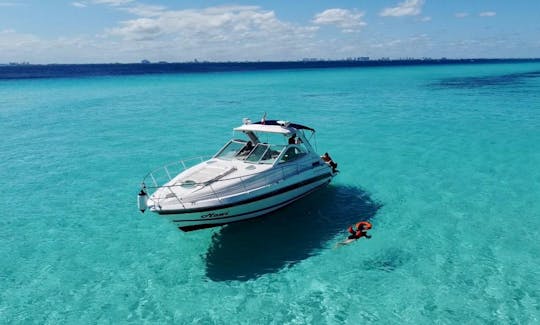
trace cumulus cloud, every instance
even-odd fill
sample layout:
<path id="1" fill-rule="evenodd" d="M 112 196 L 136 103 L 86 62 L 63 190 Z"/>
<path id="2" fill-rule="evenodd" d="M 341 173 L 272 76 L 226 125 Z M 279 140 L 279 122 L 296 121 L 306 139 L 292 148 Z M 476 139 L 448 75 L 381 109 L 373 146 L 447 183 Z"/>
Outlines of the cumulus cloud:
<path id="1" fill-rule="evenodd" d="M 149 35 L 167 35 L 178 34 L 189 35 L 195 33 L 219 33 L 226 34 L 232 31 L 265 31 L 269 32 L 274 29 L 278 32 L 285 30 L 296 32 L 301 30 L 306 31 L 314 28 L 297 26 L 279 20 L 273 11 L 265 10 L 258 6 L 234 5 L 211 7 L 199 9 L 171 10 L 164 6 L 143 4 L 129 0 L 92 0 L 96 3 L 118 6 L 118 9 L 138 17 L 140 17 L 119 22 L 118 26 L 107 29 L 107 34 L 129 39 L 139 39 L 142 35 L 144 39 Z"/>
<path id="2" fill-rule="evenodd" d="M 330 9 L 316 15 L 309 25 L 301 25 L 284 21 L 278 18 L 275 12 L 255 5 L 227 5 L 195 9 L 173 10 L 161 5 L 148 5 L 137 1 L 117 0 L 87 0 L 94 4 L 108 5 L 135 16 L 107 28 L 100 37 L 105 42 L 117 42 L 116 47 L 124 51 L 140 52 L 149 51 L 157 55 L 161 52 L 174 53 L 174 57 L 166 60 L 182 60 L 188 56 L 211 60 L 259 60 L 268 59 L 275 60 L 307 57 L 318 53 L 322 57 L 328 57 L 328 53 L 332 54 L 335 49 L 320 48 L 317 32 L 322 25 L 335 25 L 345 32 L 359 31 L 366 23 L 362 21 L 364 13 L 354 10 Z"/>
<path id="3" fill-rule="evenodd" d="M 486 11 L 484 12 L 480 12 L 479 15 L 481 17 L 491 17 L 496 16 L 496 12 L 490 11 Z"/>
<path id="4" fill-rule="evenodd" d="M 282 33 L 293 35 L 307 31 L 306 29 L 288 24 L 278 20 L 274 12 L 265 10 L 252 6 L 225 6 L 223 7 L 214 7 L 197 10 L 164 10 L 157 7 L 149 8 L 134 7 L 128 10 L 142 17 L 121 22 L 119 26 L 108 30 L 106 34 L 129 40 L 142 40 L 155 39 L 161 36 L 180 36 L 186 38 L 194 38 L 210 40 L 232 40 L 242 38 L 251 38 L 257 36 L 276 36 Z"/>
<path id="5" fill-rule="evenodd" d="M 312 22 L 317 25 L 333 25 L 337 26 L 346 32 L 349 32 L 357 30 L 366 25 L 367 25 L 362 19 L 364 15 L 364 12 L 360 12 L 343 9 L 335 8 L 337 9 L 329 9 L 315 15 L 315 17 Z"/>
<path id="6" fill-rule="evenodd" d="M 470 15 L 469 14 L 468 12 L 457 12 L 459 13 L 456 13 L 453 15 L 457 18 L 464 18 Z"/>
<path id="7" fill-rule="evenodd" d="M 380 16 L 390 16 L 395 17 L 417 15 L 421 14 L 422 7 L 424 3 L 424 0 L 406 0 L 400 3 L 395 7 L 391 7 L 383 9 L 380 13 Z"/>
<path id="8" fill-rule="evenodd" d="M 172 10 L 159 6 L 144 6 L 134 4 L 118 8 L 137 16 L 132 19 L 119 22 L 117 26 L 109 27 L 102 36 L 104 40 L 121 44 L 121 48 L 126 51 L 131 48 L 134 53 L 147 51 L 157 55 L 161 51 L 174 54 L 173 60 L 183 60 L 187 57 L 212 60 L 232 60 L 287 59 L 309 55 L 318 26 L 301 26 L 280 20 L 273 11 L 263 9 L 257 6 L 223 6 L 200 9 Z"/>
<path id="9" fill-rule="evenodd" d="M 108 31 L 109 35 L 119 36 L 127 40 L 151 40 L 156 38 L 164 32 L 160 26 L 159 22 L 153 19 L 145 18 L 141 18 L 133 20 L 126 21 L 121 23 L 121 27 L 113 28 Z"/>
<path id="10" fill-rule="evenodd" d="M 145 5 L 137 1 L 87 0 L 77 0 L 66 4 L 72 6 L 78 4 L 89 6 L 94 5 L 110 6 L 127 14 L 128 18 L 113 24 L 94 35 L 84 35 L 69 37 L 49 38 L 32 34 L 22 34 L 12 30 L 0 30 L 0 62 L 8 62 L 16 59 L 35 63 L 138 62 L 143 59 L 175 62 L 197 60 L 221 61 L 264 60 L 288 60 L 314 56 L 325 58 L 341 55 L 350 56 L 356 52 L 340 52 L 349 42 L 336 36 L 333 47 L 329 48 L 328 43 L 334 40 L 319 38 L 318 31 L 321 26 L 312 22 L 302 25 L 279 19 L 274 11 L 255 6 L 230 5 L 198 9 L 176 10 L 157 5 Z M 349 22 L 334 20 L 343 27 L 356 28 L 363 25 L 362 21 Z M 359 13 L 351 13 L 351 17 L 360 19 Z"/>

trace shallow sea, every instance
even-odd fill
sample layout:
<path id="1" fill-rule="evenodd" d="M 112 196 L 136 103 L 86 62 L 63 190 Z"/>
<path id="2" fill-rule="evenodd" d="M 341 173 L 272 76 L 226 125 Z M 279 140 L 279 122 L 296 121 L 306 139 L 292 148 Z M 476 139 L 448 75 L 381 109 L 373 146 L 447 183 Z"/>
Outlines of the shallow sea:
<path id="1" fill-rule="evenodd" d="M 278 324 L 417 324 L 484 323 L 527 324 L 540 322 L 540 94 L 540 63 L 323 69 L 11 80 L 0 81 L 0 172 L 3 202 L 0 224 L 0 323 L 78 324 L 111 323 Z M 140 181 L 147 171 L 177 159 L 212 154 L 231 137 L 233 128 L 246 116 L 257 121 L 267 111 L 269 119 L 286 119 L 316 128 L 315 143 L 320 153 L 328 151 L 339 164 L 341 172 L 327 188 L 281 210 L 258 219 L 214 229 L 183 233 L 158 215 L 137 212 L 136 197 Z M 335 250 L 335 244 L 346 237 L 346 228 L 355 221 L 367 219 L 373 223 L 372 237 Z"/>

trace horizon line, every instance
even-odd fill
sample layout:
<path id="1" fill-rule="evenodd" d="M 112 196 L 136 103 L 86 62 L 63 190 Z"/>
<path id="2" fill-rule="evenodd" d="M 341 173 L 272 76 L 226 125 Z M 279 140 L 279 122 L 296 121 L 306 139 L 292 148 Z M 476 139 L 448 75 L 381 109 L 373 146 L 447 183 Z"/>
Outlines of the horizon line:
<path id="1" fill-rule="evenodd" d="M 315 63 L 352 62 L 356 63 L 391 62 L 462 62 L 485 61 L 533 61 L 540 60 L 540 57 L 517 57 L 484 58 L 480 57 L 476 58 L 449 58 L 445 57 L 437 58 L 426 57 L 418 58 L 411 57 L 403 58 L 391 58 L 385 57 L 373 59 L 368 57 L 349 57 L 351 58 L 335 59 L 313 58 L 305 58 L 293 60 L 251 60 L 235 61 L 231 60 L 223 61 L 200 60 L 196 59 L 189 61 L 167 61 L 163 60 L 157 61 L 152 61 L 144 59 L 138 62 L 103 62 L 99 63 L 95 62 L 75 63 L 31 63 L 27 61 L 0 63 L 1 67 L 10 66 L 37 66 L 60 65 L 132 65 L 136 64 L 145 65 L 170 64 L 249 64 L 272 63 Z"/>

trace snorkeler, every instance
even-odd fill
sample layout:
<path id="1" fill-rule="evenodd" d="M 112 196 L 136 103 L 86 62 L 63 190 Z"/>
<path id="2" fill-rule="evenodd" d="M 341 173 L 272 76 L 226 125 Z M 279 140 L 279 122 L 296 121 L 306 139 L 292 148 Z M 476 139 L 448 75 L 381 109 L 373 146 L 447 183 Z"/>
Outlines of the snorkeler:
<path id="1" fill-rule="evenodd" d="M 371 236 L 367 234 L 367 230 L 371 229 L 372 227 L 371 223 L 370 223 L 366 221 L 362 221 L 357 223 L 353 226 L 348 227 L 348 231 L 350 234 L 345 241 L 339 243 L 335 246 L 339 246 L 346 245 L 355 241 L 360 238 L 365 237 L 370 240 Z"/>

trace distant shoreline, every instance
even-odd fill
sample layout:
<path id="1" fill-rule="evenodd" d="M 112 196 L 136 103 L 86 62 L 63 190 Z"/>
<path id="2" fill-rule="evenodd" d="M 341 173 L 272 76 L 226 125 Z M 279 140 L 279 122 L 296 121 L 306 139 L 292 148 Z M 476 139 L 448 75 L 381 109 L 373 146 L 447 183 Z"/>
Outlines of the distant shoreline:
<path id="1" fill-rule="evenodd" d="M 124 75 L 161 74 L 188 73 L 238 72 L 246 71 L 304 69 L 345 68 L 356 67 L 401 66 L 436 65 L 471 64 L 525 63 L 530 62 L 540 62 L 540 58 L 494 59 L 446 59 L 403 59 L 391 60 L 387 59 L 377 60 L 317 60 L 287 61 L 235 62 L 194 62 L 172 63 L 163 62 L 153 63 L 146 61 L 142 63 L 116 63 L 94 64 L 30 64 L 26 62 L 21 64 L 0 64 L 0 79 L 21 79 L 54 78 L 86 77 L 101 76 Z"/>

